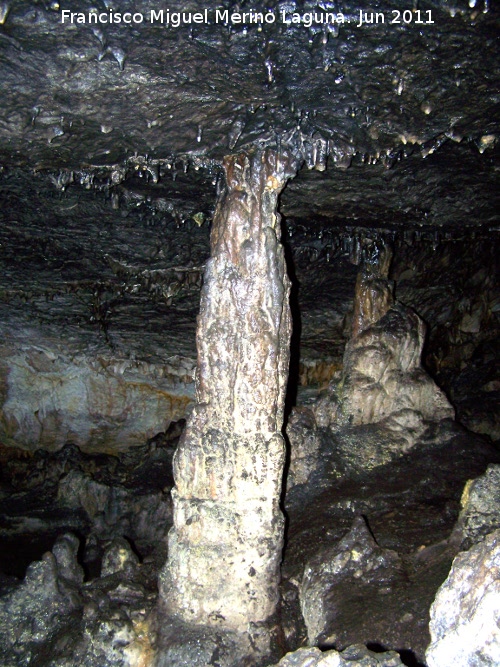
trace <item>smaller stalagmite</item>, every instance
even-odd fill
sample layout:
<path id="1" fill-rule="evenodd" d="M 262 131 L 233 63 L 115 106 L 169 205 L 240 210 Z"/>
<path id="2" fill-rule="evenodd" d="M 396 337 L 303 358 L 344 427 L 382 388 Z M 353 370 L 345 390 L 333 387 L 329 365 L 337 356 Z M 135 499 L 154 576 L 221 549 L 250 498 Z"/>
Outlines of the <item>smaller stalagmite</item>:
<path id="1" fill-rule="evenodd" d="M 161 577 L 161 596 L 169 613 L 185 622 L 243 631 L 251 624 L 264 622 L 274 614 L 278 599 L 279 568 L 283 537 L 283 517 L 279 506 L 285 450 L 281 433 L 288 368 L 291 321 L 289 305 L 289 285 L 280 238 L 277 198 L 286 181 L 296 172 L 293 158 L 269 150 L 225 158 L 226 186 L 218 201 L 211 235 L 211 256 L 205 274 L 197 333 L 198 359 L 196 404 L 175 457 L 174 526 L 169 537 L 169 559 Z"/>
<path id="2" fill-rule="evenodd" d="M 392 258 L 392 250 L 387 244 L 370 242 L 363 247 L 363 257 L 356 281 L 352 330 L 352 337 L 356 338 L 360 333 L 381 319 L 394 303 L 392 283 L 388 279 L 389 271 Z"/>
<path id="3" fill-rule="evenodd" d="M 421 357 L 425 336 L 425 324 L 413 310 L 394 300 L 392 283 L 388 278 L 392 253 L 386 245 L 367 241 L 361 252 L 361 264 L 356 283 L 352 335 L 346 346 L 341 381 L 331 385 L 327 393 L 313 406 L 318 425 L 335 429 L 376 424 L 378 429 L 371 434 L 364 434 L 367 449 L 371 449 L 369 458 L 370 465 L 385 463 L 393 456 L 410 449 L 426 429 L 427 423 L 454 417 L 454 411 L 444 394 L 421 366 Z M 373 443 L 369 445 L 370 436 Z"/>

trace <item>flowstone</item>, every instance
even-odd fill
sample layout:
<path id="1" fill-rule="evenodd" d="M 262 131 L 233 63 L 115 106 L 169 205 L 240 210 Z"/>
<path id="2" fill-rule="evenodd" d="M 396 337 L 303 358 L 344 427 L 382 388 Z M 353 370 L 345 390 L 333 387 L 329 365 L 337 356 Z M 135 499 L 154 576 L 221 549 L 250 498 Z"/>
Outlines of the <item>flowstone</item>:
<path id="1" fill-rule="evenodd" d="M 288 370 L 291 321 L 289 302 L 290 283 L 286 273 L 276 201 L 288 178 L 295 174 L 294 158 L 268 150 L 260 152 L 225 157 L 226 186 L 217 203 L 211 237 L 211 257 L 206 268 L 197 329 L 198 362 L 196 403 L 174 458 L 174 526 L 169 535 L 169 559 L 160 577 L 160 593 L 165 613 L 181 622 L 243 633 L 269 620 L 276 611 L 284 521 L 279 505 L 285 453 L 281 432 Z"/>

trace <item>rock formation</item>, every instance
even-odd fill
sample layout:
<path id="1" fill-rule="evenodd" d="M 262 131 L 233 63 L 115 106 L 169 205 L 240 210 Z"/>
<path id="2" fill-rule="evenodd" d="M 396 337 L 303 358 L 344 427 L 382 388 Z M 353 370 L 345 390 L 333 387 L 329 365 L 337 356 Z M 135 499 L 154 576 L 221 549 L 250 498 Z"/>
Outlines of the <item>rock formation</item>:
<path id="1" fill-rule="evenodd" d="M 289 285 L 280 238 L 277 198 L 287 179 L 294 174 L 294 160 L 289 156 L 267 150 L 227 157 L 224 162 L 227 184 L 218 201 L 211 236 L 211 257 L 206 270 L 197 329 L 198 362 L 196 404 L 174 459 L 174 527 L 169 536 L 169 558 L 160 580 L 161 596 L 169 613 L 186 622 L 241 631 L 272 616 L 276 610 L 284 520 L 279 506 L 285 450 L 281 433 L 288 368 L 290 331 Z"/>
<path id="2" fill-rule="evenodd" d="M 394 303 L 393 286 L 388 277 L 393 253 L 391 248 L 387 245 L 364 239 L 364 247 L 360 250 L 363 254 L 361 265 L 356 281 L 352 330 L 352 337 L 355 338 L 363 331 L 380 320 Z"/>
<path id="3" fill-rule="evenodd" d="M 50 336 L 21 324 L 13 330 L 0 323 L 0 412 L 0 438 L 3 443 L 33 451 L 40 447 L 52 452 L 71 442 L 88 452 L 99 451 L 117 451 L 141 444 L 145 435 L 149 437 L 166 428 L 170 422 L 181 418 L 192 400 L 190 384 L 192 380 L 194 360 L 180 357 L 153 363 L 111 353 L 110 349 L 96 349 L 91 345 L 76 344 L 52 332 Z"/>
<path id="4" fill-rule="evenodd" d="M 393 651 L 379 653 L 372 651 L 361 645 L 354 645 L 347 648 L 340 653 L 334 650 L 327 651 L 323 653 L 317 648 L 301 648 L 294 652 L 286 655 L 275 667 L 402 667 L 403 665 L 397 653 Z"/>
<path id="5" fill-rule="evenodd" d="M 461 511 L 453 532 L 452 538 L 464 549 L 468 549 L 475 544 L 483 540 L 487 535 L 500 528 L 500 464 L 490 464 L 484 474 L 477 478 L 468 480 L 463 491 L 461 501 Z"/>
<path id="6" fill-rule="evenodd" d="M 380 632 L 379 618 L 384 615 L 373 600 L 379 600 L 378 605 L 387 610 L 387 606 L 395 606 L 392 597 L 392 587 L 405 578 L 401 559 L 395 551 L 381 548 L 375 541 L 362 517 L 357 517 L 350 531 L 337 545 L 321 549 L 306 565 L 300 591 L 301 608 L 307 628 L 310 645 L 344 646 L 342 632 L 345 625 L 345 609 L 349 606 L 356 609 L 359 626 L 359 635 L 365 641 L 375 640 L 369 636 L 370 628 L 377 628 L 376 632 Z M 389 632 L 389 624 L 384 631 Z"/>
<path id="7" fill-rule="evenodd" d="M 314 408 L 318 425 L 335 429 L 346 427 L 358 427 L 368 424 L 376 424 L 385 432 L 387 442 L 386 451 L 373 452 L 373 464 L 387 462 L 387 453 L 399 454 L 412 447 L 425 430 L 426 423 L 454 417 L 454 411 L 444 394 L 421 366 L 421 357 L 425 334 L 424 323 L 414 311 L 400 303 L 394 303 L 391 282 L 387 279 L 392 254 L 386 246 L 368 242 L 362 250 L 361 266 L 356 283 L 352 335 L 346 346 L 342 376 L 339 382 L 331 385 L 325 395 L 318 400 Z"/>
<path id="8" fill-rule="evenodd" d="M 500 529 L 466 552 L 462 552 L 455 558 L 450 574 L 439 590 L 431 609 L 431 620 L 430 625 L 431 643 L 426 653 L 426 657 L 429 667 L 474 667 L 478 665 L 489 667 L 498 665 L 500 649 Z"/>
<path id="9" fill-rule="evenodd" d="M 52 550 L 30 565 L 23 581 L 12 583 L 10 589 L 0 600 L 0 662 L 6 667 L 45 663 L 60 667 L 69 667 L 78 664 L 88 667 L 128 667 L 151 664 L 152 653 L 147 634 L 147 616 L 152 605 L 148 582 L 127 541 L 119 539 L 110 543 L 104 554 L 102 576 L 92 582 L 83 582 L 83 571 L 77 561 L 79 541 L 73 534 L 65 534 L 58 538 Z"/>

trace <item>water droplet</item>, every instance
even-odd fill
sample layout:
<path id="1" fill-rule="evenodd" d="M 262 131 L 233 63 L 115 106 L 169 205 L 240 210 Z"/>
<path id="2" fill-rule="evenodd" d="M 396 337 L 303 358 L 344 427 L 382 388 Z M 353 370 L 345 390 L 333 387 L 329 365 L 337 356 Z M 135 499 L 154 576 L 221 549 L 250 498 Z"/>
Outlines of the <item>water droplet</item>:
<path id="1" fill-rule="evenodd" d="M 1 25 L 5 24 L 6 20 L 10 10 L 10 6 L 6 3 L 5 2 L 0 4 L 0 23 Z"/>
<path id="2" fill-rule="evenodd" d="M 265 67 L 266 65 L 268 83 L 272 83 L 274 80 L 273 70 L 273 66 L 272 62 L 269 58 L 265 60 Z"/>
<path id="3" fill-rule="evenodd" d="M 421 105 L 421 111 L 427 115 L 428 115 L 432 112 L 432 108 L 431 104 L 428 101 L 424 101 Z"/>
<path id="4" fill-rule="evenodd" d="M 114 57 L 118 64 L 121 71 L 125 70 L 124 69 L 124 64 L 126 57 L 126 55 L 122 48 L 116 47 L 112 47 L 111 46 L 110 51 Z"/>

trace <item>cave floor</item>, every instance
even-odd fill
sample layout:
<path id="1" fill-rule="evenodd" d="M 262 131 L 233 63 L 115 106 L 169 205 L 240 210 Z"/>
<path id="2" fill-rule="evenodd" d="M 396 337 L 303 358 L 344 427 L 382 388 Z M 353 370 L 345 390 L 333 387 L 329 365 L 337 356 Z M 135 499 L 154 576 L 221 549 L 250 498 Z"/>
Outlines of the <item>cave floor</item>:
<path id="1" fill-rule="evenodd" d="M 362 516 L 379 547 L 396 551 L 401 560 L 403 575 L 388 585 L 375 581 L 343 582 L 333 591 L 336 633 L 320 642 L 320 646 L 341 649 L 353 643 L 363 643 L 377 650 L 398 649 L 406 665 L 422 665 L 428 641 L 428 611 L 437 589 L 447 575 L 458 546 L 450 537 L 460 509 L 460 499 L 466 480 L 482 474 L 490 462 L 500 462 L 500 454 L 484 437 L 472 434 L 449 419 L 429 428 L 413 451 L 391 463 L 362 473 L 350 471 L 335 453 L 335 439 L 342 436 L 323 430 L 319 463 L 306 483 L 290 488 L 284 500 L 287 528 L 283 564 L 281 615 L 286 650 L 292 650 L 307 642 L 306 628 L 300 611 L 299 592 L 305 564 L 322 550 L 333 548 L 349 531 L 357 518 Z M 41 558 L 61 534 L 71 532 L 80 538 L 79 562 L 84 566 L 86 588 L 98 585 L 103 553 L 113 539 L 126 537 L 141 562 L 152 609 L 157 574 L 166 557 L 166 535 L 172 523 L 170 492 L 172 484 L 172 458 L 180 428 L 116 456 L 84 454 L 72 444 L 53 454 L 40 450 L 29 456 L 11 448 L 1 447 L 2 471 L 0 494 L 0 533 L 4 547 L 0 553 L 2 593 L 15 589 L 29 562 Z"/>

